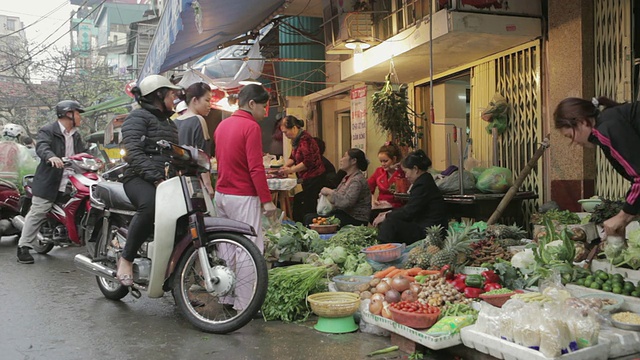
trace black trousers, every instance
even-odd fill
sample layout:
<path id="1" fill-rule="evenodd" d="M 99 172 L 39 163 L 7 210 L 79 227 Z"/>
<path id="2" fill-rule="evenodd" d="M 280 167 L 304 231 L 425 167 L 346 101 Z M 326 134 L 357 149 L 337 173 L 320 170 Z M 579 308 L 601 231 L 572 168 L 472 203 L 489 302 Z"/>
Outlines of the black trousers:
<path id="1" fill-rule="evenodd" d="M 404 243 L 408 245 L 425 238 L 426 234 L 426 228 L 416 223 L 400 220 L 387 218 L 379 225 L 378 234 L 378 240 L 382 243 Z"/>
<path id="2" fill-rule="evenodd" d="M 325 176 L 323 175 L 313 178 L 304 180 L 302 184 L 303 191 L 300 192 L 294 196 L 293 209 L 293 220 L 297 222 L 303 222 L 306 214 L 312 213 L 316 213 L 317 203 L 321 189 L 326 185 L 325 180 Z"/>
<path id="3" fill-rule="evenodd" d="M 354 218 L 342 210 L 335 210 L 326 215 L 321 217 L 329 217 L 334 216 L 340 220 L 340 227 L 348 225 L 360 226 L 361 225 L 368 225 L 367 221 L 358 220 Z M 310 213 L 305 215 L 303 224 L 308 225 L 312 223 L 314 218 L 321 216 L 316 213 Z"/>
<path id="4" fill-rule="evenodd" d="M 128 180 L 124 183 L 124 189 L 131 202 L 137 209 L 137 211 L 129 225 L 127 239 L 125 247 L 123 251 L 122 257 L 129 261 L 133 261 L 137 253 L 141 246 L 154 231 L 155 203 L 156 186 L 138 177 L 135 177 Z"/>

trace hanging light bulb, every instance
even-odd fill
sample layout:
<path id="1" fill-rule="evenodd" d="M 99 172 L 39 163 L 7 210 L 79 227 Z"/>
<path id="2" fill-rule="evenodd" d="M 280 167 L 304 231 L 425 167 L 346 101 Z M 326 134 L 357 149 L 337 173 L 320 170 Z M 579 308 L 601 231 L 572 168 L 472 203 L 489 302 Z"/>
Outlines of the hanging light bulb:
<path id="1" fill-rule="evenodd" d="M 360 43 L 355 43 L 355 45 L 353 49 L 354 54 L 353 57 L 353 69 L 355 73 L 360 73 L 364 70 L 364 65 L 363 50 Z"/>

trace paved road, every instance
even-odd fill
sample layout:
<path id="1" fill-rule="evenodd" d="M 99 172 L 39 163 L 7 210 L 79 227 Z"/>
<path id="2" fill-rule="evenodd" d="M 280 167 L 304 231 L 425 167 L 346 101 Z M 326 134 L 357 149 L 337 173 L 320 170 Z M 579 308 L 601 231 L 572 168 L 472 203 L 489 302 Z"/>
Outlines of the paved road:
<path id="1" fill-rule="evenodd" d="M 128 296 L 116 302 L 105 299 L 97 288 L 94 277 L 75 269 L 72 256 L 84 250 L 77 248 L 55 249 L 47 255 L 35 255 L 35 265 L 17 264 L 15 242 L 9 238 L 2 238 L 0 244 L 0 359 L 155 359 L 363 359 L 367 353 L 390 346 L 390 338 L 360 333 L 333 335 L 320 333 L 312 329 L 313 321 L 302 324 L 285 324 L 275 321 L 254 320 L 241 330 L 228 335 L 212 335 L 198 331 L 185 321 L 177 311 L 170 293 L 161 299 L 135 298 Z M 397 353 L 388 358 L 400 358 Z"/>

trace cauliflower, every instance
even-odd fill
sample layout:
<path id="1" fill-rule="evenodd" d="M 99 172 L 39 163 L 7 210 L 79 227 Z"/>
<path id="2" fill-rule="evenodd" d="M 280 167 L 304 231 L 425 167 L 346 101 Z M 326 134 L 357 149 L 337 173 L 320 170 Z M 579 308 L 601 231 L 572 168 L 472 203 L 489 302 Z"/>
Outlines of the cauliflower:
<path id="1" fill-rule="evenodd" d="M 536 263 L 535 257 L 532 249 L 525 249 L 525 250 L 517 253 L 513 256 L 511 260 L 511 264 L 515 267 L 520 269 L 524 273 L 530 273 L 534 270 Z"/>

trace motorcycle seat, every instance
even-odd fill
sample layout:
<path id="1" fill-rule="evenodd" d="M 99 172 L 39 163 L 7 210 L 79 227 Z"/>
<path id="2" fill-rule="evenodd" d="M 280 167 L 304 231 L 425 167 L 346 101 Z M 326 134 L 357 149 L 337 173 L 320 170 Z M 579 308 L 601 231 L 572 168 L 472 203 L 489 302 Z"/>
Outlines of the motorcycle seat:
<path id="1" fill-rule="evenodd" d="M 103 181 L 96 184 L 95 192 L 98 199 L 105 204 L 106 208 L 113 208 L 123 210 L 137 211 L 136 207 L 131 203 L 124 190 L 122 182 Z"/>

